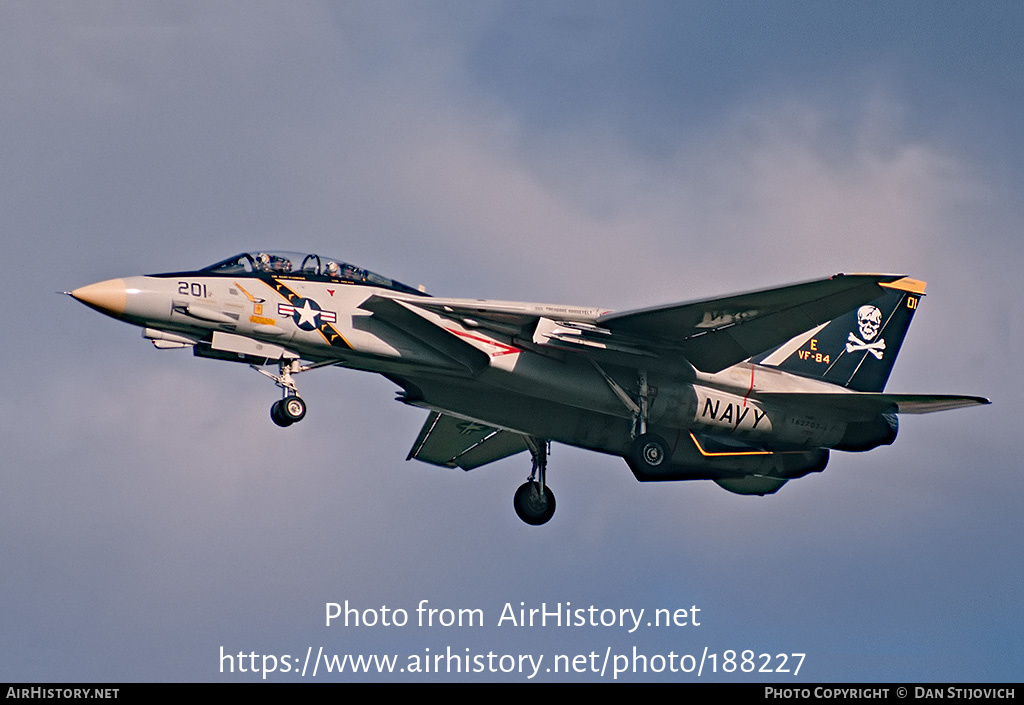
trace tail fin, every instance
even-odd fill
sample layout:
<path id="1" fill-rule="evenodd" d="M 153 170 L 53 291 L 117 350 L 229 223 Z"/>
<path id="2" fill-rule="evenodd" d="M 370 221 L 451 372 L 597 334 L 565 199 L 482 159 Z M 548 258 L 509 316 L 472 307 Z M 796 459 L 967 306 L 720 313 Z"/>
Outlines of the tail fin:
<path id="1" fill-rule="evenodd" d="M 756 363 L 773 366 L 781 370 L 821 380 L 862 392 L 882 392 L 884 388 L 926 285 L 923 281 L 904 278 L 888 284 L 880 284 L 888 290 L 878 298 L 788 342 L 772 351 L 751 360 Z"/>

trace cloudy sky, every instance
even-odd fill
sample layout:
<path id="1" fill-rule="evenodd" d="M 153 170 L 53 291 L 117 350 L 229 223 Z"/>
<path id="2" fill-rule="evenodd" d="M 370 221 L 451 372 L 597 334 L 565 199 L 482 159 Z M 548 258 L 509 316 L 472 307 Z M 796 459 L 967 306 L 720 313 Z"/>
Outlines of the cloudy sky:
<path id="1" fill-rule="evenodd" d="M 742 681 L 1018 681 L 1022 656 L 1021 391 L 1015 356 L 1024 342 L 1016 314 L 1024 216 L 1024 10 L 1013 2 L 312 2 L 10 2 L 0 4 L 0 219 L 8 262 L 0 342 L 7 373 L 0 406 L 0 654 L 0 681 L 257 681 L 259 675 L 221 673 L 220 653 L 401 655 L 455 653 L 511 655 L 633 654 L 770 653 L 807 653 L 799 674 L 702 674 Z M 512 511 L 512 493 L 530 471 L 524 455 L 464 474 L 404 460 L 425 413 L 393 402 L 394 384 L 360 372 L 323 370 L 298 379 L 311 412 L 301 425 L 279 430 L 268 417 L 277 388 L 247 368 L 154 349 L 134 330 L 54 293 L 112 277 L 196 268 L 239 252 L 263 248 L 318 252 L 351 261 L 436 294 L 632 308 L 856 271 L 898 271 L 930 283 L 887 390 L 986 395 L 993 406 L 903 419 L 897 444 L 865 454 L 835 453 L 828 469 L 764 498 L 732 496 L 711 483 L 637 484 L 621 459 L 555 446 L 548 475 L 559 511 L 543 529 L 523 525 Z M 700 627 L 499 627 L 503 606 L 565 605 L 646 611 L 700 607 Z M 406 627 L 324 626 L 325 602 L 409 610 Z M 481 609 L 483 627 L 421 628 L 413 624 L 420 599 L 437 608 Z M 698 677 L 669 671 L 631 677 L 686 682 Z M 526 680 L 526 674 L 483 674 L 446 678 Z"/>

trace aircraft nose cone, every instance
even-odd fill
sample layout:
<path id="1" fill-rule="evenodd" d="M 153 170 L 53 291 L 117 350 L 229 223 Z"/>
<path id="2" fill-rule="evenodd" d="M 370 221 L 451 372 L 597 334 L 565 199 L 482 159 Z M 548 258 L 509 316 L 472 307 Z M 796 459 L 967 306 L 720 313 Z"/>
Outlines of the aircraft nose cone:
<path id="1" fill-rule="evenodd" d="M 85 304 L 103 313 L 115 316 L 119 316 L 124 313 L 127 301 L 126 283 L 124 279 L 111 279 L 81 287 L 70 292 L 71 296 Z"/>

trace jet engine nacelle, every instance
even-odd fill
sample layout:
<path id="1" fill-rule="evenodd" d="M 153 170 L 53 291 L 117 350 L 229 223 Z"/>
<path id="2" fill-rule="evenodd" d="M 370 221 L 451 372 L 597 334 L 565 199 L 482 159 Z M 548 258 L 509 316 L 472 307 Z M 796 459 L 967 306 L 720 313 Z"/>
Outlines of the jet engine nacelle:
<path id="1" fill-rule="evenodd" d="M 750 475 L 742 477 L 716 478 L 715 483 L 730 492 L 737 494 L 762 496 L 775 493 L 789 480 L 799 478 L 811 473 L 824 471 L 829 459 L 829 451 L 824 448 L 804 453 L 776 453 L 778 469 L 771 475 Z"/>
<path id="2" fill-rule="evenodd" d="M 712 479 L 728 490 L 743 494 L 769 494 L 779 488 L 785 481 L 802 477 L 813 472 L 822 472 L 829 462 L 829 452 L 826 448 L 804 451 L 792 451 L 768 453 L 753 452 L 729 454 L 725 453 L 696 458 L 689 458 L 683 463 L 666 464 L 663 468 L 649 468 L 631 458 L 626 458 L 627 463 L 637 480 L 643 482 L 671 481 L 701 479 Z"/>
<path id="3" fill-rule="evenodd" d="M 870 421 L 849 423 L 840 442 L 833 447 L 838 450 L 859 452 L 870 450 L 879 446 L 892 444 L 898 435 L 898 418 L 896 414 L 885 413 Z"/>

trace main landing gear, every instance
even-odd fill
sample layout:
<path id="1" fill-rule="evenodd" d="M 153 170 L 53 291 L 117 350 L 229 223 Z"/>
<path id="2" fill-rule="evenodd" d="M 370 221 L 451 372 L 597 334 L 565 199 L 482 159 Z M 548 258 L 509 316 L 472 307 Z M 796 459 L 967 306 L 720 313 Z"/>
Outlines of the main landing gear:
<path id="1" fill-rule="evenodd" d="M 592 359 L 592 364 L 604 379 L 610 388 L 627 408 L 630 412 L 632 420 L 631 434 L 632 442 L 626 459 L 631 466 L 647 473 L 656 472 L 666 466 L 673 450 L 661 436 L 648 431 L 650 408 L 657 395 L 657 389 L 649 384 L 646 370 L 638 370 L 636 400 L 631 396 Z"/>
<path id="2" fill-rule="evenodd" d="M 634 466 L 643 471 L 654 472 L 666 465 L 671 451 L 665 440 L 656 434 L 652 433 L 646 433 L 637 437 L 631 445 L 629 458 Z"/>
<path id="3" fill-rule="evenodd" d="M 542 525 L 551 519 L 555 510 L 555 498 L 553 492 L 546 485 L 546 475 L 547 455 L 549 451 L 549 441 L 532 438 L 526 439 L 533 459 L 533 467 L 527 482 L 520 486 L 514 496 L 514 506 L 516 513 L 523 522 L 532 525 Z"/>

